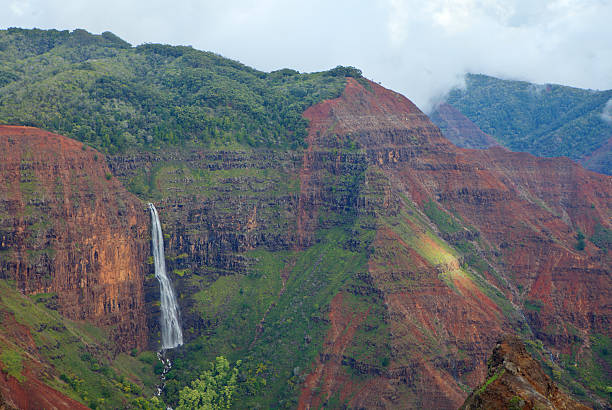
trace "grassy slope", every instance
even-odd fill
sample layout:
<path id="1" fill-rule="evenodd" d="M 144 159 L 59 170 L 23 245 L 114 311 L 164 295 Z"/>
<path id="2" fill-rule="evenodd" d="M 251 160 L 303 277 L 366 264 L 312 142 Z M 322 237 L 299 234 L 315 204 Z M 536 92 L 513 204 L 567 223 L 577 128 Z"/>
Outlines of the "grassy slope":
<path id="1" fill-rule="evenodd" d="M 140 395 L 151 396 L 157 379 L 154 373 L 154 365 L 157 361 L 150 352 L 144 353 L 138 358 L 127 354 L 113 355 L 111 344 L 104 331 L 86 323 L 72 321 L 64 318 L 55 310 L 47 307 L 53 300 L 53 294 L 41 294 L 27 297 L 14 290 L 14 286 L 3 279 L 0 283 L 0 310 L 14 316 L 16 322 L 28 328 L 36 345 L 36 354 L 26 351 L 25 340 L 19 340 L 10 336 L 13 330 L 0 323 L 0 345 L 2 352 L 1 359 L 6 368 L 5 358 L 9 356 L 18 357 L 20 364 L 11 366 L 18 380 L 26 377 L 18 369 L 27 367 L 29 362 L 36 363 L 43 363 L 43 367 L 50 365 L 54 369 L 46 372 L 46 383 L 67 395 L 91 407 L 115 408 L 124 406 Z"/>

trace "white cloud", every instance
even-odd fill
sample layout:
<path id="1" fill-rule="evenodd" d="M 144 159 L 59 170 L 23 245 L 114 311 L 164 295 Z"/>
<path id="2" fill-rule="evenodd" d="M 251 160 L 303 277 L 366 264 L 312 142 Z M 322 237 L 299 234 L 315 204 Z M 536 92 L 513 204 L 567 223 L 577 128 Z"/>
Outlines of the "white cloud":
<path id="1" fill-rule="evenodd" d="M 342 64 L 360 67 L 366 76 L 406 95 L 422 108 L 427 109 L 452 86 L 460 84 L 464 72 L 476 72 L 543 83 L 558 83 L 587 88 L 612 89 L 612 48 L 609 40 L 612 36 L 612 2 L 605 0 L 383 0 L 365 2 L 312 0 L 308 2 L 289 0 L 210 0 L 206 1 L 190 0 L 171 2 L 160 0 L 136 1 L 108 0 L 104 2 L 79 0 L 30 0 L 10 2 L 9 12 L 0 15 L 0 27 L 12 26 L 69 29 L 80 27 L 97 33 L 109 30 L 132 43 L 155 42 L 191 45 L 200 49 L 213 51 L 263 70 L 291 67 L 303 71 L 323 70 Z"/>
<path id="2" fill-rule="evenodd" d="M 17 16 L 22 16 L 26 14 L 30 8 L 29 2 L 25 1 L 14 1 L 10 4 L 9 8 L 11 12 L 12 13 Z"/>
<path id="3" fill-rule="evenodd" d="M 606 104 L 603 109 L 601 116 L 602 120 L 611 124 L 612 124 L 612 99 L 610 99 Z"/>

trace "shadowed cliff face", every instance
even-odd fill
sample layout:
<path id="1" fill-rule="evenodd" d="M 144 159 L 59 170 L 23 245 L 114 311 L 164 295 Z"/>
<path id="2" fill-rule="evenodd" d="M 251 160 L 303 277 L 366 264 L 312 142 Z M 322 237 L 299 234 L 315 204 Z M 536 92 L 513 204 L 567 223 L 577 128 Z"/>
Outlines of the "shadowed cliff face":
<path id="1" fill-rule="evenodd" d="M 144 347 L 147 339 L 142 283 L 148 254 L 148 219 L 143 207 L 135 197 L 127 192 L 109 172 L 103 156 L 79 142 L 33 128 L 25 127 L 0 126 L 0 270 L 4 279 L 14 279 L 18 289 L 26 294 L 45 293 L 57 293 L 59 311 L 69 319 L 84 320 L 109 329 L 116 348 L 123 351 L 136 347 Z"/>
<path id="2" fill-rule="evenodd" d="M 365 151 L 369 175 L 378 174 L 385 184 L 373 213 L 377 216 L 376 237 L 369 263 L 370 282 L 383 296 L 390 330 L 388 340 L 392 351 L 387 369 L 364 369 L 371 376 L 366 383 L 345 384 L 347 362 L 354 368 L 360 358 L 332 354 L 339 344 L 350 345 L 351 340 L 338 340 L 333 329 L 356 326 L 350 315 L 329 315 L 332 326 L 320 359 L 314 364 L 313 374 L 302 393 L 301 407 L 315 406 L 337 395 L 356 406 L 381 407 L 403 404 L 410 406 L 458 407 L 464 400 L 466 387 L 474 387 L 485 375 L 487 354 L 504 328 L 533 334 L 555 352 L 566 352 L 589 343 L 590 333 L 609 334 L 611 283 L 608 255 L 588 241 L 583 251 L 575 249 L 577 231 L 592 235 L 596 225 L 610 227 L 612 178 L 586 171 L 568 159 L 542 159 L 497 148 L 482 151 L 460 149 L 449 143 L 427 117 L 405 98 L 372 83 L 366 88 L 351 78 L 342 97 L 313 106 L 304 114 L 310 121 L 309 147 L 304 168 L 317 168 L 310 159 L 334 146 L 334 142 L 350 137 Z M 316 211 L 303 212 L 303 204 L 297 219 L 305 234 L 316 231 Z M 324 188 L 314 183 L 310 172 L 303 185 L 301 199 Z"/>

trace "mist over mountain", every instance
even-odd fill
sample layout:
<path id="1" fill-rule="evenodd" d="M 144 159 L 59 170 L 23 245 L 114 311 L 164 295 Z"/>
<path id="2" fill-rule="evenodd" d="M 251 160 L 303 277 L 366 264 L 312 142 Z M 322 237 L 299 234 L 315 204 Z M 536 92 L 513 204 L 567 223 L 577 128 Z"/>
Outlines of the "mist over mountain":
<path id="1" fill-rule="evenodd" d="M 464 115 L 486 133 L 492 136 L 500 144 L 514 151 L 528 152 L 539 156 L 550 157 L 565 156 L 579 162 L 589 169 L 607 174 L 612 174 L 612 124 L 607 118 L 612 99 L 612 90 L 603 91 L 587 90 L 552 84 L 534 84 L 526 82 L 503 80 L 483 75 L 469 74 L 466 78 L 466 88 L 451 90 L 445 101 Z M 438 119 L 440 110 L 431 115 L 434 120 L 444 131 L 445 127 Z M 450 139 L 456 139 L 459 146 L 468 146 L 449 134 Z"/>

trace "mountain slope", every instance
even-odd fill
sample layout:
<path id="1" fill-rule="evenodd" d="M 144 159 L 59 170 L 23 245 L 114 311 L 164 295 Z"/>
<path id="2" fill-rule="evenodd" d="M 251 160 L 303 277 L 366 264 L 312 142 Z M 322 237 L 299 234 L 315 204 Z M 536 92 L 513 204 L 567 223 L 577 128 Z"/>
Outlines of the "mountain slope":
<path id="1" fill-rule="evenodd" d="M 606 105 L 612 98 L 612 90 L 602 91 L 587 90 L 551 84 L 541 85 L 520 81 L 503 80 L 483 75 L 467 74 L 466 79 L 466 88 L 452 90 L 447 97 L 446 102 L 469 118 L 483 131 L 492 136 L 502 145 L 514 151 L 522 151 L 545 157 L 565 156 L 582 163 L 591 170 L 608 174 L 612 174 L 610 151 L 607 144 L 612 135 L 612 123 L 604 120 L 603 115 Z"/>
<path id="2" fill-rule="evenodd" d="M 329 72 L 304 75 L 287 70 L 266 74 L 211 54 L 182 47 L 151 45 L 131 48 L 109 36 L 16 30 L 1 33 L 20 42 L 5 41 L 3 63 L 15 77 L 4 88 L 8 99 L 0 106 L 4 121 L 30 121 L 57 85 L 70 96 L 48 112 L 80 127 L 65 126 L 72 135 L 106 150 L 110 173 L 99 182 L 116 184 L 115 177 L 142 200 L 155 202 L 163 226 L 167 268 L 177 291 L 186 345 L 167 353 L 174 366 L 166 376 L 163 400 L 176 406 L 180 389 L 199 376 L 219 354 L 241 363 L 235 407 L 257 408 L 360 407 L 457 408 L 487 374 L 486 359 L 499 336 L 508 328 L 525 337 L 548 373 L 584 401 L 604 403 L 608 400 L 611 298 L 610 255 L 612 178 L 589 172 L 567 159 L 544 159 L 503 149 L 461 150 L 445 139 L 438 128 L 405 97 L 363 79 L 355 69 L 339 67 Z M 159 305 L 156 279 L 150 274 L 134 278 L 142 287 L 150 350 L 157 348 Z M 111 97 L 90 87 L 105 69 L 112 78 L 124 81 Z M 138 138 L 106 144 L 104 127 L 128 133 Z M 69 157 L 93 159 L 94 151 L 73 141 Z M 139 228 L 131 230 L 137 244 L 149 221 L 134 202 Z M 113 198 L 105 203 L 113 216 L 127 217 Z M 192 114 L 193 129 L 177 123 L 184 111 Z M 30 204 L 37 213 L 46 212 L 46 201 Z M 146 273 L 147 253 L 134 250 Z M 94 116 L 108 108 L 130 113 Z M 200 127 L 210 115 L 222 123 Z M 42 109 L 41 123 L 53 126 Z M 85 124 L 93 130 L 82 135 L 77 132 Z M 147 85 L 146 93 L 127 98 Z M 9 44 L 20 44 L 16 52 Z"/>
<path id="3" fill-rule="evenodd" d="M 404 98 L 373 84 L 371 92 L 350 79 L 342 98 L 309 109 L 324 115 L 322 120 L 311 119 L 311 133 L 321 136 L 323 146 L 332 145 L 329 141 L 349 134 L 364 150 L 370 166 L 377 166 L 389 182 L 386 202 L 394 215 L 378 219 L 373 258 L 369 259 L 369 272 L 375 287 L 382 293 L 389 316 L 391 355 L 389 372 L 382 373 L 394 382 L 387 385 L 389 397 L 412 398 L 414 407 L 433 403 L 440 408 L 460 405 L 461 383 L 469 385 L 483 375 L 486 350 L 503 326 L 518 328 L 524 326 L 510 303 L 528 305 L 533 298 L 545 302 L 540 312 L 529 312 L 528 325 L 537 336 L 560 352 L 573 348 L 563 338 L 565 332 L 577 329 L 582 333 L 581 343 L 587 343 L 591 333 L 608 334 L 610 286 L 609 263 L 591 243 L 583 253 L 573 250 L 575 230 L 579 227 L 590 235 L 597 220 L 609 227 L 611 178 L 587 172 L 568 160 L 542 160 L 523 154 L 515 154 L 502 150 L 458 150 L 446 141 L 429 120 Z M 426 239 L 427 226 L 410 217 L 411 201 L 432 220 L 437 222 L 441 235 L 463 252 L 457 252 L 447 245 Z M 402 362 L 419 376 L 417 380 L 395 379 Z M 584 186 L 598 187 L 590 193 L 573 191 Z M 561 326 L 553 334 L 546 333 L 551 322 Z M 472 326 L 463 327 L 461 317 L 467 317 Z M 402 384 L 413 394 L 399 393 Z M 540 269 L 528 262 L 533 258 Z M 574 275 L 580 269 L 580 282 Z M 585 309 L 577 312 L 574 306 L 581 306 Z M 360 396 L 368 389 L 362 386 Z"/>
<path id="4" fill-rule="evenodd" d="M 251 381 L 238 396 L 244 405 L 316 406 L 320 404 L 377 407 L 394 406 L 456 408 L 485 375 L 487 354 L 504 329 L 511 328 L 535 340 L 541 339 L 541 358 L 551 351 L 568 361 L 548 362 L 564 382 L 590 387 L 585 376 L 570 375 L 572 357 L 598 368 L 588 347 L 596 335 L 609 333 L 610 272 L 608 254 L 589 241 L 582 252 L 574 249 L 578 228 L 590 239 L 597 229 L 609 229 L 611 178 L 588 172 L 568 160 L 542 159 L 498 149 L 480 151 L 456 149 L 410 101 L 371 82 L 365 86 L 349 77 L 343 96 L 311 107 L 303 114 L 309 119 L 308 148 L 301 154 L 289 151 L 215 151 L 196 149 L 110 157 L 113 171 L 129 185 L 146 184 L 170 235 L 166 248 L 182 302 L 185 327 L 194 330 L 185 349 L 177 354 L 169 385 L 182 386 L 219 352 L 242 362 Z"/>
<path id="5" fill-rule="evenodd" d="M 437 107 L 435 111 L 430 116 L 431 120 L 438 126 L 445 137 L 454 144 L 461 148 L 483 149 L 498 145 L 497 141 L 489 135 L 480 130 L 476 125 L 455 108 L 447 103 L 443 103 Z"/>
<path id="6" fill-rule="evenodd" d="M 340 67 L 323 73 L 303 74 L 287 69 L 264 73 L 212 53 L 195 50 L 190 47 L 175 47 L 158 44 L 148 44 L 132 47 L 112 34 L 93 35 L 83 30 L 69 31 L 8 29 L 0 31 L 0 123 L 36 126 L 83 141 L 106 153 L 114 153 L 135 147 L 142 149 L 188 143 L 203 145 L 290 146 L 294 148 L 303 144 L 307 125 L 300 114 L 309 106 L 325 98 L 335 97 L 342 91 L 344 75 L 361 76 L 357 69 Z"/>

